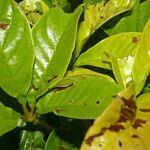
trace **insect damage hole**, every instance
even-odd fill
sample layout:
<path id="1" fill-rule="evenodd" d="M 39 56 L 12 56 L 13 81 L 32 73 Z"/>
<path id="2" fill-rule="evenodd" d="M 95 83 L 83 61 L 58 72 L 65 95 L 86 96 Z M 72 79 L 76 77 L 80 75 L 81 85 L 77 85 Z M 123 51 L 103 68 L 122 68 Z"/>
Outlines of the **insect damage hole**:
<path id="1" fill-rule="evenodd" d="M 96 104 L 99 105 L 100 103 L 99 99 L 98 101 L 97 99 Z"/>
<path id="2" fill-rule="evenodd" d="M 118 143 L 119 147 L 122 147 L 122 141 L 119 140 Z"/>

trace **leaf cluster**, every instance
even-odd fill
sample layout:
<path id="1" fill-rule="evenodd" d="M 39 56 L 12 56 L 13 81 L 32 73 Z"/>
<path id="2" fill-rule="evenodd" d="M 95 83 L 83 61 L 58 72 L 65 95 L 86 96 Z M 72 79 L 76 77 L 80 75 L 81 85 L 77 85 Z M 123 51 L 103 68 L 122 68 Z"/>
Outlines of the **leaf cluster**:
<path id="1" fill-rule="evenodd" d="M 5 141 L 9 142 L 15 137 L 15 145 L 10 149 L 30 150 L 30 149 L 41 150 L 75 150 L 79 149 L 83 150 L 118 149 L 130 149 L 145 150 L 149 148 L 149 140 L 150 136 L 148 132 L 150 128 L 149 76 L 150 72 L 150 13 L 150 1 L 128 0 L 86 0 L 82 1 L 56 0 L 26 0 L 20 1 L 6 0 L 0 0 L 0 86 L 0 147 L 3 149 L 9 149 L 9 144 L 5 145 Z M 95 118 L 96 119 L 93 125 L 89 127 Z M 87 133 L 84 139 L 86 131 Z"/>

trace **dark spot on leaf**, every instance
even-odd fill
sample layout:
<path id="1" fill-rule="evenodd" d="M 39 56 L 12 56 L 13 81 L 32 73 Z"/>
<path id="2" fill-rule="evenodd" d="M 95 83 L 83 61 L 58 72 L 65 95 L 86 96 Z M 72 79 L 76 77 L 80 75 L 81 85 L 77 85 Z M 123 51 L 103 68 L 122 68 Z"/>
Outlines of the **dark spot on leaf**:
<path id="1" fill-rule="evenodd" d="M 6 30 L 8 27 L 9 26 L 8 23 L 0 23 L 0 29 Z"/>
<path id="2" fill-rule="evenodd" d="M 121 108 L 119 120 L 118 118 L 118 122 L 124 122 L 129 121 L 127 120 L 133 121 L 136 115 L 136 111 L 137 107 L 135 101 L 134 100 L 134 96 L 133 95 L 128 99 L 130 100 L 128 100 L 123 97 L 119 98 L 123 101 L 123 104 Z"/>
<path id="3" fill-rule="evenodd" d="M 103 5 L 105 8 L 106 5 L 110 0 L 105 0 Z"/>
<path id="4" fill-rule="evenodd" d="M 55 75 L 54 77 L 53 75 L 51 79 L 48 79 L 48 84 L 50 82 L 58 77 L 58 75 Z"/>
<path id="5" fill-rule="evenodd" d="M 119 147 L 122 147 L 122 142 L 120 140 L 118 141 Z"/>
<path id="6" fill-rule="evenodd" d="M 114 95 L 111 97 L 116 98 L 117 95 Z"/>
<path id="7" fill-rule="evenodd" d="M 102 19 L 104 19 L 104 16 L 99 17 Z"/>
<path id="8" fill-rule="evenodd" d="M 54 110 L 55 112 L 59 114 L 59 113 L 65 111 L 62 109 L 58 108 Z"/>
<path id="9" fill-rule="evenodd" d="M 134 135 L 133 133 L 132 138 L 139 138 L 139 136 L 135 134 Z"/>
<path id="10" fill-rule="evenodd" d="M 54 90 L 55 93 L 59 91 L 65 90 L 66 89 L 74 85 L 72 84 L 74 83 L 70 83 L 70 84 L 66 86 L 56 87 Z"/>
<path id="11" fill-rule="evenodd" d="M 72 103 L 72 100 L 70 100 L 70 103 Z"/>
<path id="12" fill-rule="evenodd" d="M 39 89 L 32 84 L 32 89 L 34 89 L 36 91 Z"/>
<path id="13" fill-rule="evenodd" d="M 96 102 L 97 106 L 100 102 L 98 99 Z"/>
<path id="14" fill-rule="evenodd" d="M 87 106 L 87 104 L 85 100 L 83 104 L 85 106 Z"/>
<path id="15" fill-rule="evenodd" d="M 150 109 L 141 108 L 140 110 L 139 108 L 139 111 L 144 112 L 150 112 Z"/>
<path id="16" fill-rule="evenodd" d="M 65 147 L 62 146 L 57 149 L 59 150 L 65 150 Z"/>
<path id="17" fill-rule="evenodd" d="M 138 41 L 137 37 L 132 37 L 132 43 L 136 43 Z"/>
<path id="18" fill-rule="evenodd" d="M 135 123 L 132 125 L 136 130 L 138 127 L 142 127 L 142 125 L 146 123 L 146 121 L 141 119 L 137 119 L 133 122 Z"/>

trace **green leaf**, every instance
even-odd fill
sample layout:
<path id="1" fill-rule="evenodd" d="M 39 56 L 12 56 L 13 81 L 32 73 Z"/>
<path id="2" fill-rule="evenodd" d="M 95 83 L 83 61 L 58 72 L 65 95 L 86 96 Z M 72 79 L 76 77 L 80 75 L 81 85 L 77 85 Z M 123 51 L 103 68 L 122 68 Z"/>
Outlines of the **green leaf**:
<path id="1" fill-rule="evenodd" d="M 34 25 L 43 15 L 44 14 L 49 10 L 48 6 L 42 1 L 44 0 L 24 0 L 20 2 L 19 5 L 22 10 L 28 19 L 31 25 Z"/>
<path id="2" fill-rule="evenodd" d="M 47 142 L 46 143 L 45 150 L 77 150 L 77 148 L 76 148 L 71 144 L 66 141 L 58 135 L 56 131 L 53 131 L 49 136 Z"/>
<path id="3" fill-rule="evenodd" d="M 10 95 L 17 98 L 18 97 L 26 95 L 31 83 L 32 73 L 33 64 L 34 58 L 34 49 L 29 25 L 26 19 L 22 13 L 18 8 L 15 3 L 9 0 L 5 1 L 1 0 L 0 11 L 0 71 L 1 69 L 0 78 L 0 84 L 4 91 L 5 91 Z"/>
<path id="4" fill-rule="evenodd" d="M 148 20 L 149 20 L 150 16 L 150 1 L 148 1 L 150 0 L 146 1 L 142 3 L 133 9 L 132 13 L 131 14 L 131 15 L 124 17 L 111 29 L 106 30 L 107 33 L 111 35 L 114 34 L 122 32 L 139 32 L 143 31 L 145 25 Z"/>
<path id="5" fill-rule="evenodd" d="M 127 84 L 131 82 L 132 80 L 133 82 L 132 74 L 134 62 L 135 54 L 133 55 L 128 54 L 130 55 L 126 56 L 123 56 L 119 58 L 115 58 L 111 57 L 113 72 L 115 76 L 115 77 L 118 82 L 122 87 L 126 88 Z M 123 52 L 122 53 L 123 55 Z"/>
<path id="6" fill-rule="evenodd" d="M 34 100 L 50 88 L 52 88 L 64 75 L 71 59 L 72 53 L 75 45 L 77 26 L 79 17 L 82 11 L 82 7 L 78 7 L 75 12 L 71 14 L 67 14 L 63 12 L 60 8 L 56 8 L 50 9 L 48 13 L 35 25 L 32 32 L 35 45 L 36 53 L 36 58 L 34 67 L 34 71 L 32 85 L 29 95 L 30 95 L 29 102 L 32 106 Z"/>
<path id="7" fill-rule="evenodd" d="M 119 58 L 116 58 L 116 59 L 112 57 L 112 64 L 114 73 L 116 78 L 119 83 L 125 87 L 130 81 L 134 81 L 135 85 L 136 94 L 137 94 L 141 91 L 150 72 L 150 55 L 149 57 L 150 46 L 149 42 L 150 36 L 150 22 L 149 20 L 145 27 L 143 34 L 138 47 L 133 56 L 129 55 L 127 56 L 123 56 Z M 137 38 L 136 40 L 134 36 L 135 41 L 137 41 Z M 124 51 L 123 53 L 126 51 L 124 50 L 122 51 Z"/>
<path id="8" fill-rule="evenodd" d="M 70 9 L 70 4 L 68 0 L 52 0 L 52 4 L 53 6 L 62 8 L 64 10 L 69 11 Z"/>
<path id="9" fill-rule="evenodd" d="M 115 83 L 105 78 L 100 76 L 85 75 L 83 76 L 77 76 L 71 77 L 72 81 L 71 84 L 66 85 L 63 87 L 59 88 L 59 87 L 54 89 L 54 90 L 47 94 L 38 101 L 37 106 L 37 113 L 42 114 L 49 112 L 53 112 L 58 115 L 74 118 L 87 119 L 96 118 L 100 113 L 104 111 L 107 106 L 112 102 L 112 96 L 114 96 L 121 88 Z"/>
<path id="10" fill-rule="evenodd" d="M 138 49 L 135 55 L 135 60 L 133 66 L 132 72 L 133 80 L 135 83 L 136 93 L 138 94 L 142 89 L 148 76 L 150 72 L 150 41 L 149 43 L 150 35 L 150 20 L 149 20 L 146 25 L 143 32 L 142 38 L 139 45 Z"/>
<path id="11" fill-rule="evenodd" d="M 111 150 L 113 149 L 118 150 L 122 149 L 135 150 L 145 150 L 149 149 L 149 140 L 150 136 L 149 132 L 150 128 L 150 103 L 149 98 L 150 100 L 150 94 L 143 95 L 137 99 L 137 103 L 135 100 L 134 94 L 133 94 L 131 89 L 129 89 L 126 94 L 126 92 L 119 93 L 117 97 L 113 102 L 101 116 L 97 119 L 96 120 L 87 133 L 81 147 L 81 150 L 87 150 L 91 149 L 98 150 Z"/>
<path id="12" fill-rule="evenodd" d="M 96 4 L 101 2 L 103 0 L 84 0 L 84 4 L 87 6 L 91 4 Z"/>
<path id="13" fill-rule="evenodd" d="M 74 78 L 74 76 L 84 76 L 82 77 L 89 75 L 105 77 L 103 78 L 107 79 L 111 81 L 114 81 L 111 77 L 105 74 L 99 73 L 88 69 L 82 68 L 75 68 L 72 70 L 67 72 L 66 74 L 66 78 L 64 78 L 60 81 L 62 82 L 62 81 L 67 79 L 67 80 L 72 77 Z"/>
<path id="14" fill-rule="evenodd" d="M 16 112 L 12 109 L 8 107 L 7 107 L 0 103 L 0 115 L 1 113 L 0 118 L 0 136 L 1 136 L 6 133 L 10 131 L 11 130 L 13 130 L 16 126 L 17 128 L 17 126 L 20 122 L 21 115 L 20 114 Z"/>
<path id="15" fill-rule="evenodd" d="M 83 46 L 91 35 L 102 25 L 111 18 L 123 12 L 128 10 L 129 9 L 134 5 L 135 1 L 135 0 L 104 0 L 94 5 L 88 5 L 85 10 L 84 19 L 84 21 L 80 24 L 79 29 L 77 40 L 75 55 L 76 58 L 79 54 Z"/>
<path id="16" fill-rule="evenodd" d="M 141 38 L 141 33 L 131 32 L 127 33 L 122 33 L 114 35 L 105 39 L 101 41 L 93 47 L 88 50 L 84 53 L 80 55 L 80 56 L 75 63 L 75 66 L 90 65 L 104 68 L 108 69 L 112 69 L 111 65 L 111 61 L 110 56 L 112 56 L 116 58 L 121 57 L 125 57 L 129 55 L 133 56 L 139 44 L 139 42 Z"/>
<path id="17" fill-rule="evenodd" d="M 82 80 L 83 80 L 89 77 L 94 77 L 94 76 L 98 77 L 98 76 L 106 79 L 107 80 L 111 80 L 109 81 L 116 82 L 111 77 L 105 74 L 99 73 L 88 69 L 82 68 L 76 68 L 74 69 L 66 72 L 66 76 L 64 78 L 63 77 L 61 81 L 56 84 L 54 88 L 58 89 L 56 88 L 61 89 L 66 88 L 81 81 Z"/>
<path id="18" fill-rule="evenodd" d="M 45 147 L 45 143 L 43 139 L 44 135 L 45 134 L 40 133 L 42 132 L 36 131 L 32 131 L 34 132 L 28 131 L 23 130 L 20 138 L 21 138 L 19 145 L 19 150 L 43 150 Z"/>

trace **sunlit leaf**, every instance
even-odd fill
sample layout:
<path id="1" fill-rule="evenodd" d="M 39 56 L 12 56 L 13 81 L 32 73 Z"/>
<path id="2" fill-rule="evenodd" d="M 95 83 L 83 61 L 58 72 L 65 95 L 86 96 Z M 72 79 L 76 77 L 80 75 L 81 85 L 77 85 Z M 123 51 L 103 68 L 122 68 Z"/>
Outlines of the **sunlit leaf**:
<path id="1" fill-rule="evenodd" d="M 144 30 L 140 44 L 137 53 L 136 51 L 135 59 L 133 67 L 132 75 L 133 77 L 133 81 L 135 82 L 136 92 L 139 93 L 142 89 L 145 83 L 146 79 L 150 72 L 150 41 L 149 43 L 150 35 L 150 20 L 149 20 L 146 25 L 144 29 Z"/>
<path id="2" fill-rule="evenodd" d="M 142 89 L 145 83 L 146 79 L 150 72 L 150 55 L 149 57 L 150 46 L 149 42 L 150 36 L 150 22 L 149 20 L 145 27 L 141 40 L 137 49 L 134 56 L 130 55 L 129 55 L 125 57 L 124 56 L 114 59 L 112 56 L 112 64 L 114 73 L 117 80 L 117 81 L 125 87 L 130 81 L 134 81 L 135 85 L 136 94 L 138 94 Z M 137 39 L 134 40 L 137 41 Z"/>
<path id="3" fill-rule="evenodd" d="M 120 93 L 119 93 L 117 97 L 107 109 L 94 123 L 87 133 L 81 147 L 81 150 L 87 150 L 91 149 L 96 150 L 113 150 L 111 149 L 118 150 L 127 150 L 125 149 L 134 150 L 145 150 L 149 149 L 149 142 L 150 134 L 148 134 L 150 129 L 150 103 L 149 98 L 150 100 L 150 94 L 147 94 L 143 95 L 137 99 L 137 103 L 135 100 L 135 97 L 133 93 L 132 89 L 128 89 L 126 92 L 126 90 Z"/>
<path id="4" fill-rule="evenodd" d="M 114 34 L 122 32 L 142 32 L 147 21 L 149 20 L 150 16 L 150 1 L 148 1 L 150 0 L 146 1 L 142 3 L 133 9 L 132 13 L 131 14 L 131 15 L 124 17 L 111 29 L 108 29 L 106 32 L 111 35 Z"/>
<path id="5" fill-rule="evenodd" d="M 33 39 L 35 44 L 36 58 L 34 68 L 34 72 L 33 77 L 32 86 L 29 93 L 29 102 L 31 106 L 34 103 L 36 98 L 42 94 L 47 90 L 52 87 L 63 77 L 71 59 L 72 54 L 75 44 L 77 25 L 79 17 L 82 11 L 82 7 L 78 7 L 75 12 L 71 14 L 64 13 L 62 9 L 58 8 L 54 8 L 50 9 L 48 13 L 35 25 L 32 31 Z"/>
<path id="6" fill-rule="evenodd" d="M 21 115 L 20 114 L 16 112 L 12 109 L 3 105 L 0 103 L 0 136 L 1 136 L 6 133 L 10 131 L 11 130 L 12 130 L 16 127 L 17 127 L 20 122 Z"/>
<path id="7" fill-rule="evenodd" d="M 49 112 L 53 112 L 58 115 L 75 118 L 80 118 L 85 119 L 96 118 L 100 113 L 104 111 L 107 106 L 111 103 L 113 99 L 112 96 L 114 96 L 121 88 L 115 83 L 103 77 L 96 75 L 87 75 L 83 74 L 83 75 L 72 76 L 65 81 L 63 87 L 60 83 L 59 87 L 48 93 L 38 101 L 37 106 L 37 111 L 39 114 L 43 114 Z"/>
<path id="8" fill-rule="evenodd" d="M 77 40 L 76 50 L 75 52 L 75 56 L 76 58 L 79 54 L 83 46 L 90 36 L 103 24 L 108 20 L 116 15 L 129 9 L 134 5 L 135 1 L 135 0 L 104 0 L 94 5 L 89 5 L 85 8 L 84 19 L 84 20 L 80 25 Z"/>
<path id="9" fill-rule="evenodd" d="M 19 5 L 20 5 L 20 7 L 24 13 L 27 17 L 31 25 L 33 25 L 41 18 L 43 14 L 47 12 L 49 10 L 47 5 L 41 0 L 24 0 L 22 1 L 21 1 Z"/>
<path id="10" fill-rule="evenodd" d="M 75 66 L 90 65 L 104 68 L 108 69 L 112 69 L 111 65 L 111 61 L 110 56 L 115 57 L 113 58 L 126 57 L 130 55 L 133 56 L 139 44 L 141 37 L 141 33 L 131 32 L 128 33 L 122 33 L 114 35 L 105 39 L 101 41 L 97 44 L 88 50 L 84 53 L 80 55 L 80 56 L 75 63 Z"/>
<path id="11" fill-rule="evenodd" d="M 103 0 L 85 0 L 83 1 L 86 6 L 90 4 L 96 4 L 101 2 Z"/>
<path id="12" fill-rule="evenodd" d="M 5 91 L 10 95 L 17 98 L 23 96 L 25 96 L 28 90 L 31 83 L 32 73 L 33 64 L 34 58 L 34 49 L 29 26 L 26 19 L 15 3 L 10 0 L 4 1 L 6 0 L 1 0 L 0 9 L 0 71 L 1 69 L 0 78 L 0 84 L 4 91 Z"/>

